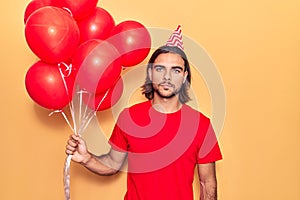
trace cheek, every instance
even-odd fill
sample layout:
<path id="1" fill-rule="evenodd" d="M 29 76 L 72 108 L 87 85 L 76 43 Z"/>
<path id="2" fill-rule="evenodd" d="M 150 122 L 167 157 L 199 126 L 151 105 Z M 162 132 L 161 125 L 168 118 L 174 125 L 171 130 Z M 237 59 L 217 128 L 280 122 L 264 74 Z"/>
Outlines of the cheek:
<path id="1" fill-rule="evenodd" d="M 155 78 L 153 79 L 152 80 L 152 84 L 155 85 L 159 84 L 161 81 L 156 78 Z"/>
<path id="2" fill-rule="evenodd" d="M 154 83 L 158 83 L 162 81 L 163 77 L 162 75 L 157 73 L 153 73 L 152 76 L 152 82 Z"/>
<path id="3" fill-rule="evenodd" d="M 182 85 L 184 80 L 184 77 L 182 76 L 174 76 L 173 80 L 174 82 L 174 84 L 178 85 Z"/>

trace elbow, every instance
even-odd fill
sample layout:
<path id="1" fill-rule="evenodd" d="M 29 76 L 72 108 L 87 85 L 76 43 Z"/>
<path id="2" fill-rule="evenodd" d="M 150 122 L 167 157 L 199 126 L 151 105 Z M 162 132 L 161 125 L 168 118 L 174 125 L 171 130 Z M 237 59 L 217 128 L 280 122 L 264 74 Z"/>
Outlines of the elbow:
<path id="1" fill-rule="evenodd" d="M 101 175 L 107 176 L 111 176 L 116 174 L 121 170 L 112 168 L 110 169 L 105 173 Z"/>
<path id="2" fill-rule="evenodd" d="M 208 199 L 215 199 L 213 200 L 217 199 L 217 181 L 212 179 L 213 180 L 200 180 L 201 193 L 202 192 L 203 192 L 203 196 L 207 198 Z"/>
<path id="3" fill-rule="evenodd" d="M 109 176 L 117 174 L 120 170 L 122 166 L 122 163 L 116 162 L 108 155 L 107 156 L 108 160 L 107 160 L 108 162 L 102 164 L 106 165 L 106 169 L 104 173 L 102 173 L 102 175 L 107 176 Z"/>
<path id="4" fill-rule="evenodd" d="M 213 190 L 217 188 L 217 180 L 215 179 L 201 180 L 200 178 L 200 182 L 201 186 L 205 186 L 203 187 L 208 188 L 214 189 Z"/>

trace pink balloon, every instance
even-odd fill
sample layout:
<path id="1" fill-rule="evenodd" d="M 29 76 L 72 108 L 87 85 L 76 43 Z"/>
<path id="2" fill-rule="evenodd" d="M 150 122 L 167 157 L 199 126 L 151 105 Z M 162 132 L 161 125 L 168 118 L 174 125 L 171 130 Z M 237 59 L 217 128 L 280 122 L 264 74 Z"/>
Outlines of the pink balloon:
<path id="1" fill-rule="evenodd" d="M 109 37 L 110 34 L 115 25 L 115 22 L 113 18 L 110 14 L 109 12 L 102 8 L 97 7 L 88 17 L 78 21 L 78 25 L 80 32 L 80 42 L 82 43 L 88 40 L 93 39 L 99 39 L 104 40 Z"/>
<path id="2" fill-rule="evenodd" d="M 53 63 L 66 62 L 70 60 L 79 44 L 80 36 L 79 30 L 75 20 L 72 18 L 68 12 L 60 8 L 49 6 L 45 6 L 47 7 L 40 8 L 31 14 L 26 23 L 25 30 L 25 34 L 26 40 L 29 46 L 34 53 L 42 60 L 49 63 Z"/>
<path id="3" fill-rule="evenodd" d="M 115 47 L 111 44 L 106 41 L 96 40 L 90 40 L 80 45 L 73 58 L 72 63 L 74 69 L 77 74 L 76 78 L 76 82 L 84 89 L 90 92 L 95 93 L 99 93 L 104 92 L 108 89 L 114 85 L 119 78 L 121 73 L 122 67 L 119 57 L 120 57 L 119 53 Z"/>
<path id="4" fill-rule="evenodd" d="M 96 7 L 98 3 L 98 0 L 52 0 L 55 2 L 59 4 L 61 4 L 62 7 L 68 8 L 71 12 L 74 18 L 74 19 L 78 20 L 82 19 L 86 17 L 92 13 Z"/>
<path id="5" fill-rule="evenodd" d="M 63 78 L 57 65 L 50 64 L 40 61 L 38 61 L 30 67 L 26 74 L 25 81 L 26 89 L 29 95 L 36 103 L 45 108 L 50 109 L 61 109 L 67 105 L 71 101 L 72 97 L 73 88 L 74 82 L 74 77 L 72 76 L 66 77 L 68 78 Z M 64 86 L 66 82 L 67 87 Z M 66 80 L 64 84 L 64 79 Z"/>

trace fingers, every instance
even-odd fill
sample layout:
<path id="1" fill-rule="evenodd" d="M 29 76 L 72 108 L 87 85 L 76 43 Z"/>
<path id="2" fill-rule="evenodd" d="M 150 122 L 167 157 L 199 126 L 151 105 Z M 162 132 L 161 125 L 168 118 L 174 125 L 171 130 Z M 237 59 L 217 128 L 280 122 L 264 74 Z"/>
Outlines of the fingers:
<path id="1" fill-rule="evenodd" d="M 77 135 L 74 134 L 70 135 L 70 140 L 71 140 L 75 142 L 80 140 L 80 137 Z"/>
<path id="2" fill-rule="evenodd" d="M 75 151 L 69 150 L 71 149 L 66 149 L 65 152 L 67 155 L 73 155 Z"/>
<path id="3" fill-rule="evenodd" d="M 75 154 L 74 153 L 77 149 L 78 145 L 80 142 L 80 137 L 74 134 L 73 135 L 72 134 L 67 142 L 66 149 L 65 153 L 66 151 L 66 154 L 71 155 Z"/>

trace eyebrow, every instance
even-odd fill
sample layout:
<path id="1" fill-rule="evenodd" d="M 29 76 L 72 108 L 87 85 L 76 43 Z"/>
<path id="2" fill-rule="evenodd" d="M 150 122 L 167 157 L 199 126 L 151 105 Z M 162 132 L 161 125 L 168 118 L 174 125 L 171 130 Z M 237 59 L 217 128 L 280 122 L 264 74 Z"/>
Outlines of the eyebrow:
<path id="1" fill-rule="evenodd" d="M 172 69 L 179 69 L 183 71 L 183 68 L 180 66 L 173 66 Z"/>
<path id="2" fill-rule="evenodd" d="M 183 67 L 179 66 L 173 66 L 170 68 L 175 69 L 179 69 L 183 71 Z M 155 68 L 156 67 L 160 67 L 167 68 L 163 65 L 158 64 L 153 66 Z"/>

